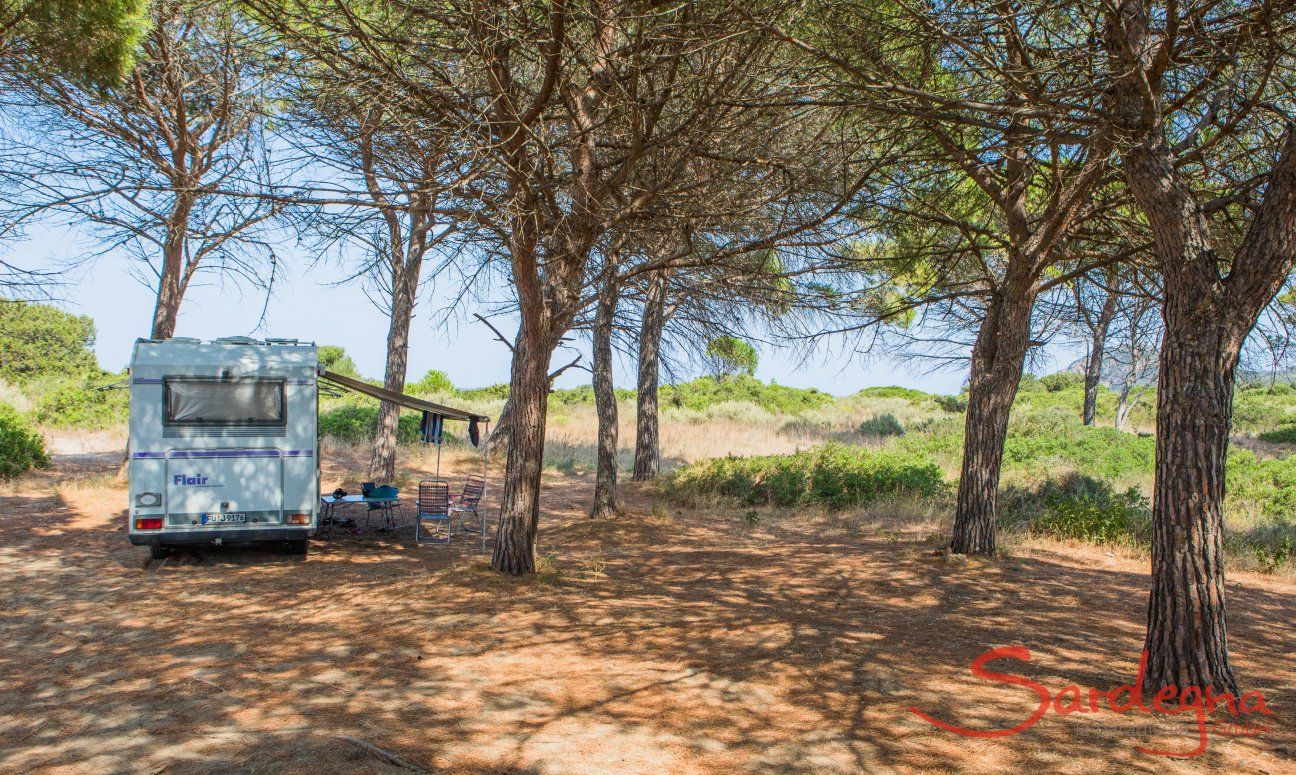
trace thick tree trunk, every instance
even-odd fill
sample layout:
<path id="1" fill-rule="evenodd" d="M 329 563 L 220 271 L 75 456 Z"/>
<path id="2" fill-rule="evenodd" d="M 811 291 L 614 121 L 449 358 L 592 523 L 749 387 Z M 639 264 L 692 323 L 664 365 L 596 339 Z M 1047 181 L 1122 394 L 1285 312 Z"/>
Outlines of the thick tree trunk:
<path id="1" fill-rule="evenodd" d="M 527 344 L 520 335 L 514 351 L 510 389 L 511 413 L 508 440 L 509 446 L 501 497 L 501 510 L 491 565 L 494 569 L 515 575 L 535 572 L 535 545 L 538 526 L 540 481 L 543 457 L 549 383 L 547 369 L 551 351 Z"/>
<path id="2" fill-rule="evenodd" d="M 1083 425 L 1094 426 L 1096 422 L 1096 408 L 1107 336 L 1117 308 L 1118 298 L 1116 294 L 1109 291 L 1096 321 L 1091 337 L 1089 352 L 1085 367 L 1083 417 Z"/>
<path id="3" fill-rule="evenodd" d="M 655 478 L 660 470 L 659 435 L 659 409 L 660 349 L 665 320 L 668 282 L 664 272 L 653 277 L 648 286 L 641 332 L 639 339 L 636 417 L 636 436 L 633 481 L 646 481 Z"/>
<path id="4" fill-rule="evenodd" d="M 407 376 L 408 362 L 409 334 L 422 260 L 415 257 L 393 272 L 393 289 L 392 306 L 387 343 L 384 388 L 397 393 L 403 392 Z M 381 405 L 369 475 L 390 483 L 395 477 L 400 405 L 384 401 Z"/>
<path id="5" fill-rule="evenodd" d="M 617 495 L 618 435 L 618 409 L 613 378 L 612 349 L 613 324 L 618 300 L 618 287 L 611 279 L 605 279 L 597 304 L 593 333 L 593 386 L 598 420 L 596 482 L 591 518 L 611 518 L 618 512 Z"/>
<path id="6" fill-rule="evenodd" d="M 963 455 L 958 491 L 956 517 L 950 548 L 954 554 L 994 555 L 996 550 L 997 497 L 1003 452 L 1011 408 L 1018 388 L 1029 343 L 1033 296 L 1027 283 L 1024 288 L 1004 291 L 983 322 L 972 352 L 968 405 L 966 413 Z"/>
<path id="7" fill-rule="evenodd" d="M 1238 692 L 1227 651 L 1223 554 L 1223 509 L 1226 463 L 1237 352 L 1217 315 L 1215 324 L 1198 314 L 1198 298 L 1183 299 L 1167 293 L 1166 330 L 1161 352 L 1157 416 L 1156 483 L 1153 509 L 1152 586 L 1148 614 L 1146 687 L 1153 691 L 1164 686 L 1196 686 Z"/>
<path id="8" fill-rule="evenodd" d="M 157 340 L 168 339 L 174 336 L 180 307 L 188 281 L 189 269 L 186 265 L 186 254 L 188 219 L 193 206 L 185 199 L 178 198 L 168 219 L 167 239 L 163 247 L 163 265 L 157 288 L 150 338 Z"/>

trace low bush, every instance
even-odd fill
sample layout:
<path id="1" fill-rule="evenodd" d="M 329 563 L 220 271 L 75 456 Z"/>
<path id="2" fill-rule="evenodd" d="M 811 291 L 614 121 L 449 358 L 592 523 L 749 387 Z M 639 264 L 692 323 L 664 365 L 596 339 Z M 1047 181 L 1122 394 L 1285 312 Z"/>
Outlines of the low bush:
<path id="1" fill-rule="evenodd" d="M 833 427 L 831 422 L 822 418 L 804 417 L 795 417 L 781 424 L 778 430 L 779 434 L 792 437 L 807 436 L 824 436 L 832 432 Z"/>
<path id="2" fill-rule="evenodd" d="M 1026 394 L 1034 392 L 1048 392 L 1037 375 L 1029 373 L 1024 373 L 1019 381 L 1018 394 Z"/>
<path id="3" fill-rule="evenodd" d="M 455 391 L 458 398 L 470 400 L 483 401 L 507 399 L 510 392 L 510 386 L 506 382 L 478 388 L 459 389 Z"/>
<path id="4" fill-rule="evenodd" d="M 1026 528 L 1037 534 L 1055 538 L 1081 540 L 1099 544 L 1114 543 L 1141 545 L 1149 542 L 1151 534 L 1151 510 L 1149 500 L 1135 487 L 1119 492 L 1110 482 L 1083 474 L 1072 473 L 1058 477 L 1051 477 L 1030 488 L 1011 485 L 1002 488 L 999 500 L 999 522 L 1006 528 Z"/>
<path id="5" fill-rule="evenodd" d="M 735 499 L 745 504 L 788 507 L 800 504 L 819 504 L 834 508 L 860 506 L 881 498 L 902 495 L 933 497 L 944 489 L 941 472 L 930 460 L 891 451 L 872 451 L 861 448 L 831 443 L 793 454 L 741 458 L 729 457 L 699 461 L 677 470 L 668 481 L 669 489 L 680 495 L 716 495 Z"/>
<path id="6" fill-rule="evenodd" d="M 1249 388 L 1236 391 L 1234 399 L 1234 409 L 1231 422 L 1234 429 L 1242 433 L 1258 434 L 1263 438 L 1265 434 L 1296 425 L 1296 401 L 1284 391 L 1271 391 L 1267 386 Z"/>
<path id="7" fill-rule="evenodd" d="M 35 402 L 32 418 L 37 424 L 59 427 L 71 427 L 97 429 L 126 423 L 129 412 L 129 389 L 109 386 L 125 379 L 125 375 L 110 375 L 106 374 L 82 379 L 53 382 L 43 386 Z"/>
<path id="8" fill-rule="evenodd" d="M 1243 537 L 1239 550 L 1249 552 L 1255 559 L 1261 571 L 1267 573 L 1277 572 L 1287 565 L 1296 553 L 1296 529 L 1291 524 L 1271 526 L 1260 535 L 1253 534 Z M 1235 542 L 1226 540 L 1226 547 L 1230 547 Z"/>
<path id="9" fill-rule="evenodd" d="M 376 434 L 379 412 L 377 405 L 341 405 L 320 413 L 319 420 L 319 435 L 354 442 L 373 440 Z M 398 423 L 397 439 L 399 443 L 416 443 L 420 437 L 419 431 L 420 414 L 404 411 L 400 416 Z M 445 432 L 446 439 L 452 438 L 450 433 Z"/>
<path id="10" fill-rule="evenodd" d="M 1122 482 L 1145 479 L 1153 470 L 1155 443 L 1153 438 L 1124 433 L 1109 427 L 1084 426 L 1077 416 L 1063 409 L 1031 413 L 1014 413 L 1005 442 L 1003 469 L 1005 474 L 1046 470 L 1051 467 L 1063 467 Z M 957 470 L 962 453 L 963 423 L 957 418 L 935 421 L 924 430 L 911 432 L 893 443 L 897 449 L 930 456 L 949 471 Z"/>
<path id="11" fill-rule="evenodd" d="M 1057 392 L 1082 387 L 1084 382 L 1084 374 L 1076 372 L 1064 371 L 1046 375 L 1038 380 L 1047 392 Z"/>
<path id="12" fill-rule="evenodd" d="M 938 407 L 947 412 L 954 413 L 962 413 L 966 411 L 967 407 L 967 400 L 965 396 L 957 395 L 937 395 L 932 398 Z"/>
<path id="13" fill-rule="evenodd" d="M 939 397 L 922 391 L 898 386 L 879 386 L 861 389 L 856 395 L 863 397 L 878 398 L 901 398 L 912 401 L 922 401 Z"/>
<path id="14" fill-rule="evenodd" d="M 581 385 L 573 388 L 559 389 L 551 392 L 549 400 L 550 406 L 563 406 L 592 405 L 596 402 L 592 385 Z M 635 391 L 627 389 L 616 389 L 615 392 L 618 402 L 635 399 Z"/>
<path id="15" fill-rule="evenodd" d="M 1263 441 L 1275 443 L 1296 444 L 1296 425 L 1291 425 L 1264 432 L 1262 432 L 1257 437 Z"/>
<path id="16" fill-rule="evenodd" d="M 892 413 L 883 413 L 870 418 L 860 423 L 857 430 L 861 435 L 883 437 L 904 435 L 905 430 L 901 422 Z"/>
<path id="17" fill-rule="evenodd" d="M 804 389 L 764 383 L 752 376 L 738 375 L 723 380 L 705 377 L 677 385 L 669 385 L 661 387 L 660 400 L 662 405 L 701 410 L 723 403 L 742 402 L 754 404 L 771 413 L 792 415 L 827 405 L 835 399 L 832 395 L 816 389 Z"/>
<path id="18" fill-rule="evenodd" d="M 31 429 L 14 408 L 5 404 L 0 404 L 0 479 L 10 479 L 35 468 L 48 467 L 49 459 L 45 450 L 43 438 L 38 433 Z"/>
<path id="19" fill-rule="evenodd" d="M 1252 510 L 1269 519 L 1290 520 L 1296 513 L 1296 456 L 1279 459 L 1259 459 L 1249 450 L 1234 448 L 1229 451 L 1226 476 L 1227 508 L 1234 511 Z"/>

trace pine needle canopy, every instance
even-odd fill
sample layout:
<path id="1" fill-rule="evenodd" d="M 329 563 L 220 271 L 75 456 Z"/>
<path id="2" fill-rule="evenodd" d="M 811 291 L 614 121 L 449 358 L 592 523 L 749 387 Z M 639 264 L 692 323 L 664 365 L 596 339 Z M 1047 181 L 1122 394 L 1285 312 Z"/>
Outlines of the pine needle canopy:
<path id="1" fill-rule="evenodd" d="M 14 53 L 34 67 L 53 69 L 64 75 L 101 87 L 110 87 L 119 83 L 131 70 L 139 43 L 150 27 L 150 3 L 145 0 L 0 0 L 0 49 L 9 59 Z"/>

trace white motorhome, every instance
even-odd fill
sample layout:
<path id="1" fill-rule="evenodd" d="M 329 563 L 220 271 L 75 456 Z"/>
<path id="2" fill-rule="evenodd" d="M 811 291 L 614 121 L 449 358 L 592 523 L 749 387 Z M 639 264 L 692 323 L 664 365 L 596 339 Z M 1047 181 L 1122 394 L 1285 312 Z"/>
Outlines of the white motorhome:
<path id="1" fill-rule="evenodd" d="M 285 540 L 294 552 L 305 554 L 316 527 L 319 479 L 317 418 L 319 370 L 316 345 L 289 340 L 230 337 L 207 342 L 186 338 L 136 341 L 130 368 L 129 474 L 129 536 L 132 544 L 149 546 L 155 559 L 165 557 L 172 546 Z"/>

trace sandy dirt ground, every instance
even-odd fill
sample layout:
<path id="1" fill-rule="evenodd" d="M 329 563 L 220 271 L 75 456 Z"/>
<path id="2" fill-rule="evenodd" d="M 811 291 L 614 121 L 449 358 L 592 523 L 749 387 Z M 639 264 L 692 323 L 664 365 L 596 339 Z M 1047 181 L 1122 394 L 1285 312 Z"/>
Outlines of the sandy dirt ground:
<path id="1" fill-rule="evenodd" d="M 1133 680 L 1142 646 L 1146 563 L 1088 547 L 1026 546 L 998 562 L 949 564 L 934 556 L 931 529 L 866 529 L 841 518 L 765 516 L 749 527 L 738 510 L 686 512 L 661 502 L 653 490 L 627 484 L 625 515 L 598 523 L 583 517 L 592 485 L 587 477 L 546 474 L 539 576 L 518 580 L 492 574 L 472 537 L 444 546 L 414 546 L 408 532 L 351 534 L 316 540 L 306 560 L 268 549 L 218 548 L 153 561 L 125 538 L 124 489 L 112 480 L 113 454 L 60 456 L 51 471 L 0 491 L 0 766 L 2 772 L 408 772 L 337 736 L 366 741 L 427 772 L 498 773 L 1296 772 L 1296 590 L 1291 579 L 1234 573 L 1229 582 L 1231 652 L 1244 687 L 1262 691 L 1272 714 L 1245 717 L 1265 726 L 1245 736 L 1212 722 L 1204 755 L 1177 760 L 1138 752 L 1138 745 L 1187 752 L 1198 743 L 1194 718 L 1109 711 L 1047 716 L 1019 735 L 972 739 L 941 730 L 909 711 L 913 706 L 951 724 L 984 730 L 1014 727 L 1038 707 L 1032 689 L 970 676 L 969 664 L 990 647 L 1024 645 L 1032 660 L 993 663 L 1056 692 L 1069 684 L 1108 690 Z M 335 458 L 326 463 L 325 487 L 353 486 L 361 461 Z"/>

